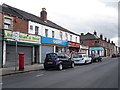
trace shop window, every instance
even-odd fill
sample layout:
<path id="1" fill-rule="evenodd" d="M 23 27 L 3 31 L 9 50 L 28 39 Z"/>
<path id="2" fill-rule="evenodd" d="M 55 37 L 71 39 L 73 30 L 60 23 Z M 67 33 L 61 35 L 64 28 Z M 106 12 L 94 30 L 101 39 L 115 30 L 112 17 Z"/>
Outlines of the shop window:
<path id="1" fill-rule="evenodd" d="M 56 32 L 52 31 L 52 38 L 54 38 L 54 33 Z"/>
<path id="2" fill-rule="evenodd" d="M 37 26 L 35 26 L 35 35 L 38 35 L 39 29 L 39 27 Z"/>
<path id="3" fill-rule="evenodd" d="M 10 29 L 11 31 L 12 27 L 12 19 L 8 18 L 5 17 L 4 20 L 4 29 Z"/>
<path id="4" fill-rule="evenodd" d="M 45 29 L 45 36 L 48 37 L 48 29 Z"/>

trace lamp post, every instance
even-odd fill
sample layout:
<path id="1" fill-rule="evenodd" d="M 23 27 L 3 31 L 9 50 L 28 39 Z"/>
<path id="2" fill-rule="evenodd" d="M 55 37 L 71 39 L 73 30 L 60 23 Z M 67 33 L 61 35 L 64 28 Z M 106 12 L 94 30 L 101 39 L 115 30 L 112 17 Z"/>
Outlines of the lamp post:
<path id="1" fill-rule="evenodd" d="M 18 56 L 17 44 L 19 40 L 19 32 L 13 32 L 13 36 L 12 34 L 13 38 L 12 36 L 13 40 L 15 40 L 16 44 L 16 49 L 15 62 L 15 72 L 17 69 L 17 54 Z"/>

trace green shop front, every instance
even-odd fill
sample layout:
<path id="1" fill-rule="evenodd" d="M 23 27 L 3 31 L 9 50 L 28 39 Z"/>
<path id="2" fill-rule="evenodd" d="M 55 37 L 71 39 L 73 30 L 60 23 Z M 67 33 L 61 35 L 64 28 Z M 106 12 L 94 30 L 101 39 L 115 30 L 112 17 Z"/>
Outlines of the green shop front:
<path id="1" fill-rule="evenodd" d="M 17 56 L 21 51 L 22 52 L 24 53 L 24 61 L 25 65 L 29 65 L 33 64 L 40 63 L 40 52 L 39 54 L 40 50 L 40 36 L 27 34 L 23 33 L 19 33 L 19 41 L 17 41 Z M 13 36 L 12 31 L 4 30 L 5 37 L 3 38 L 5 39 L 3 43 L 4 43 L 4 45 L 3 52 L 4 50 L 3 57 L 3 66 L 6 67 L 14 67 L 15 65 L 16 60 L 18 65 L 18 55 L 17 57 L 17 61 L 15 58 L 16 52 L 16 41 L 12 39 Z"/>

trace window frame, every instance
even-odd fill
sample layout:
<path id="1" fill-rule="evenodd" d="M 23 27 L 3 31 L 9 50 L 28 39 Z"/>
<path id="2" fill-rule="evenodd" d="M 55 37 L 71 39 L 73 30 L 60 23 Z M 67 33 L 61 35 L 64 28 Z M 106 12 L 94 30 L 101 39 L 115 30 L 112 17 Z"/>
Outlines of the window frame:
<path id="1" fill-rule="evenodd" d="M 55 31 L 52 31 L 52 38 L 56 37 L 55 36 Z"/>
<path id="2" fill-rule="evenodd" d="M 12 30 L 12 19 L 7 17 L 4 17 L 4 25 L 4 29 L 6 29 Z M 10 20 L 9 24 L 8 22 L 5 22 L 5 20 Z M 6 27 L 7 27 L 8 28 L 6 28 Z"/>
<path id="3" fill-rule="evenodd" d="M 45 29 L 45 37 L 48 37 L 48 29 Z"/>
<path id="4" fill-rule="evenodd" d="M 38 35 L 39 34 L 39 27 L 38 26 L 35 26 L 35 35 Z M 38 30 L 36 31 L 36 30 Z M 37 33 L 36 32 L 37 32 Z"/>
<path id="5" fill-rule="evenodd" d="M 60 38 L 62 41 L 63 38 L 62 31 L 60 31 Z"/>

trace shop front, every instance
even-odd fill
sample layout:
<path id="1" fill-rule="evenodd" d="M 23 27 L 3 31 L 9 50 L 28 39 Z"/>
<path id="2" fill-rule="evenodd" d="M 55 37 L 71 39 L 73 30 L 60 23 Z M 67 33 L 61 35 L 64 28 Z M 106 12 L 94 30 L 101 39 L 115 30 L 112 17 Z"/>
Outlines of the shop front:
<path id="1" fill-rule="evenodd" d="M 73 50 L 75 52 L 79 52 L 80 48 L 80 44 L 75 42 L 69 42 L 68 46 L 70 54 Z"/>
<path id="2" fill-rule="evenodd" d="M 64 40 L 54 39 L 55 38 L 43 37 L 42 35 L 41 40 L 41 45 L 42 43 L 41 50 L 41 63 L 43 63 L 46 55 L 47 53 L 58 52 L 66 52 L 66 49 L 68 45 L 68 42 Z"/>
<path id="3" fill-rule="evenodd" d="M 13 35 L 12 31 L 4 30 L 5 37 L 3 38 L 5 39 L 4 42 L 4 48 L 3 52 L 4 50 L 3 57 L 3 63 L 4 67 L 11 67 L 15 66 L 16 59 L 15 54 L 16 56 L 16 48 L 17 50 L 17 55 L 21 52 L 25 53 L 24 54 L 25 60 L 24 64 L 25 62 L 25 65 L 29 65 L 37 63 L 41 62 L 40 61 L 40 52 L 39 54 L 40 50 L 40 36 L 32 35 L 23 33 L 19 33 L 19 41 L 17 41 L 17 45 L 16 46 L 16 41 L 12 39 Z M 17 57 L 17 65 L 18 63 L 18 55 Z"/>
<path id="4" fill-rule="evenodd" d="M 99 56 L 104 56 L 104 54 L 105 52 L 103 47 L 90 47 L 89 50 L 89 54 L 93 53 L 96 54 L 101 55 Z"/>

